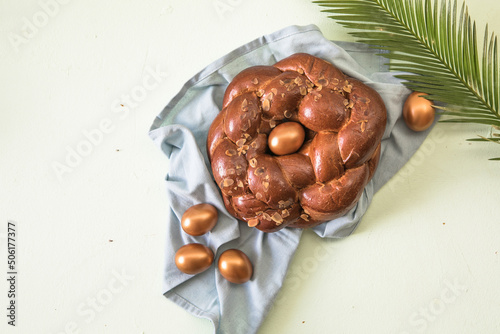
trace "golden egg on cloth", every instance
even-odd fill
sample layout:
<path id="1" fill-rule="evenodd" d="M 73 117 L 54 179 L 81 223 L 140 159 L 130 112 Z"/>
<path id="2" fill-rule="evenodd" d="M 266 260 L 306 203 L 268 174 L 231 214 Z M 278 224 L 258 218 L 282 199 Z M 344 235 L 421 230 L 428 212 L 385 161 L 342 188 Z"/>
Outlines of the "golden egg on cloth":
<path id="1" fill-rule="evenodd" d="M 302 145 L 304 141 L 305 137 L 305 133 L 304 129 L 300 123 L 294 122 L 286 122 L 280 124 L 273 129 L 270 133 L 268 139 L 268 145 L 270 149 L 274 154 L 279 155 L 285 155 L 295 153 Z"/>
<path id="2" fill-rule="evenodd" d="M 188 234 L 194 236 L 200 236 L 212 230 L 215 226 L 217 222 L 218 218 L 218 214 L 217 210 L 214 206 L 205 203 L 201 203 L 193 206 L 186 210 L 182 217 L 181 222 L 181 226 L 184 231 Z"/>
<path id="3" fill-rule="evenodd" d="M 420 92 L 414 92 L 409 95 L 404 104 L 403 109 L 403 116 L 406 123 L 409 128 L 415 131 L 423 131 L 429 128 L 432 124 L 434 120 L 435 116 L 435 111 L 432 106 L 432 102 L 421 95 L 428 95 Z"/>
<path id="4" fill-rule="evenodd" d="M 251 279 L 253 272 L 253 268 L 252 264 L 246 254 L 239 250 L 235 249 L 229 249 L 224 252 L 220 255 L 218 265 L 219 271 L 224 278 L 230 282 L 238 284 L 244 283 Z"/>
<path id="5" fill-rule="evenodd" d="M 214 255 L 211 249 L 201 244 L 197 243 L 191 243 L 181 247 L 176 253 L 175 258 L 175 263 L 178 269 L 184 273 L 194 275 L 202 272 L 209 268 L 212 264 L 214 259 Z"/>

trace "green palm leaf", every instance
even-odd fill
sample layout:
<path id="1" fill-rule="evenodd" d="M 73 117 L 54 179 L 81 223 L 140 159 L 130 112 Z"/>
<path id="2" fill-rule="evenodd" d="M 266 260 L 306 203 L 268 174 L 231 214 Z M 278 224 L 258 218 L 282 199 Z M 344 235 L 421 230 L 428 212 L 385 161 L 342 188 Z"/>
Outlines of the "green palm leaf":
<path id="1" fill-rule="evenodd" d="M 456 0 L 447 2 L 442 0 L 328 0 L 314 2 L 325 8 L 323 11 L 342 25 L 355 30 L 350 32 L 357 40 L 388 52 L 382 55 L 390 60 L 389 66 L 391 70 L 407 72 L 397 75 L 410 89 L 427 93 L 426 98 L 438 102 L 435 108 L 443 115 L 442 122 L 475 123 L 498 127 L 500 123 L 500 93 L 497 37 L 493 32 L 490 36 L 486 25 L 482 52 L 478 47 L 475 22 L 469 16 L 467 7 L 463 4 L 458 13 Z M 480 137 L 479 141 L 500 143 L 497 139 Z"/>

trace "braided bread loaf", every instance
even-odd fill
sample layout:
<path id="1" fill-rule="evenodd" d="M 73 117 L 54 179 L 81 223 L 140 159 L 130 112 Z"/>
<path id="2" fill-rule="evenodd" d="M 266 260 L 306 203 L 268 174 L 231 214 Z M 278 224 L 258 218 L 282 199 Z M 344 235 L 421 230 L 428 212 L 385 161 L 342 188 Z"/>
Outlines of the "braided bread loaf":
<path id="1" fill-rule="evenodd" d="M 223 99 L 223 108 L 210 126 L 207 141 L 207 150 L 215 180 L 220 187 L 226 208 L 232 215 L 265 232 L 273 232 L 285 227 L 307 228 L 342 216 L 355 206 L 368 182 L 374 174 L 380 155 L 380 144 L 386 123 L 386 109 L 379 94 L 358 80 L 346 76 L 337 68 L 325 61 L 308 54 L 293 54 L 272 66 L 254 66 L 241 71 L 228 86 Z M 272 153 L 268 146 L 268 136 L 278 124 L 297 121 L 305 129 L 305 140 L 297 152 L 279 156 Z"/>

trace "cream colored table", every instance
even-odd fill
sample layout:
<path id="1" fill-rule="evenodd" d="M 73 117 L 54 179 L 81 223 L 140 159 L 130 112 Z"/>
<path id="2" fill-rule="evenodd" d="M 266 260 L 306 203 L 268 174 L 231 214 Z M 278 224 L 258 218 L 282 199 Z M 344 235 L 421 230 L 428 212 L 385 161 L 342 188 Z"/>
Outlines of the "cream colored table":
<path id="1" fill-rule="evenodd" d="M 146 135 L 154 117 L 189 77 L 217 58 L 252 39 L 292 24 L 317 24 L 329 39 L 352 40 L 345 30 L 321 13 L 310 1 L 189 0 L 135 1 L 1 0 L 0 5 L 0 75 L 3 83 L 0 92 L 0 269 L 1 333 L 213 333 L 209 321 L 195 318 L 162 296 L 160 283 L 166 212 L 163 182 L 167 161 Z M 265 333 L 500 333 L 500 163 L 486 160 L 500 153 L 498 145 L 466 142 L 465 138 L 488 134 L 487 127 L 438 124 L 414 157 L 377 195 L 358 229 L 349 238 L 325 244 L 311 233 L 305 233 L 277 302 L 260 330 Z M 16 221 L 17 245 L 16 328 L 8 326 L 7 221 Z M 478 21 L 481 32 L 485 22 L 500 33 L 499 4 L 497 0 L 468 1 L 470 13 Z"/>

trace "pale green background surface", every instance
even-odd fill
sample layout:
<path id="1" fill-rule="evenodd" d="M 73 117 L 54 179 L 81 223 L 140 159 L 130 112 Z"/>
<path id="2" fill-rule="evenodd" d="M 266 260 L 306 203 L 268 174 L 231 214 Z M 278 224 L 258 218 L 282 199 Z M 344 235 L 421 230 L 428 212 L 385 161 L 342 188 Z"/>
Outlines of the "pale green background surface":
<path id="1" fill-rule="evenodd" d="M 6 273 L 6 227 L 8 219 L 18 222 L 18 327 L 7 327 L 3 310 L 0 316 L 1 333 L 212 333 L 211 323 L 194 317 L 162 296 L 160 286 L 166 210 L 162 180 L 167 166 L 164 158 L 146 135 L 153 118 L 191 76 L 211 62 L 252 39 L 290 25 L 316 24 L 331 40 L 353 40 L 350 36 L 309 1 L 251 1 L 235 0 L 122 2 L 78 1 L 0 1 L 0 76 L 3 80 L 0 96 L 0 268 Z M 486 159 L 500 155 L 499 145 L 466 142 L 465 138 L 489 134 L 487 127 L 438 124 L 413 158 L 376 196 L 357 230 L 347 239 L 325 243 L 311 233 L 305 233 L 277 302 L 261 329 L 261 333 L 500 333 L 500 230 L 499 213 L 500 164 Z M 496 0 L 468 1 L 469 11 L 478 24 L 480 39 L 485 22 L 498 33 L 500 5 Z M 7 287 L 5 279 L 0 280 L 0 308 L 5 310 Z M 14 34 L 28 37 L 17 48 L 10 40 Z M 79 160 L 68 158 L 72 149 L 88 153 Z M 53 166 L 67 165 L 66 171 L 57 173 Z M 23 32 L 26 22 L 39 25 Z M 94 143 L 87 147 L 83 144 L 94 134 Z"/>

